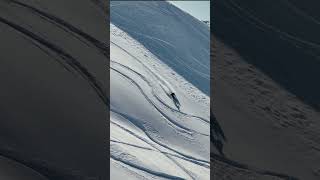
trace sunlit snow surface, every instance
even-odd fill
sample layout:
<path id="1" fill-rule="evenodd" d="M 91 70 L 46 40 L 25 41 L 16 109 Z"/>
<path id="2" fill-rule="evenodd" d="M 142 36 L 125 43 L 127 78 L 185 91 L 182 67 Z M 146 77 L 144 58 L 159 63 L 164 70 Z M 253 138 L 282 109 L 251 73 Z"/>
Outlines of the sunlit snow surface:
<path id="1" fill-rule="evenodd" d="M 200 179 L 209 179 L 210 171 L 209 160 L 210 162 L 210 146 L 209 97 L 192 84 L 187 81 L 162 60 L 158 58 L 136 40 L 119 28 L 110 23 L 110 44 L 111 58 L 110 66 L 111 86 L 110 107 L 111 111 L 110 126 L 111 180 L 124 179 Z M 171 93 L 175 94 L 181 106 L 177 106 L 172 98 Z M 175 63 L 173 59 L 171 63 Z"/>

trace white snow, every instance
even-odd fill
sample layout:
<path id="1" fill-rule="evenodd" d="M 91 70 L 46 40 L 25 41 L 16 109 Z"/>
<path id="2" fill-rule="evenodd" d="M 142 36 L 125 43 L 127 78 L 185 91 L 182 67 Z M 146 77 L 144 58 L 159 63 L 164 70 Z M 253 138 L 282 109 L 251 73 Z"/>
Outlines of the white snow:
<path id="1" fill-rule="evenodd" d="M 204 78 L 195 79 L 196 83 L 185 80 L 193 76 L 198 78 L 202 70 L 195 68 L 199 71 L 190 71 L 188 77 L 178 72 L 177 67 L 185 70 L 186 66 L 168 66 L 168 60 L 162 60 L 163 56 L 155 55 L 154 50 L 146 47 L 141 40 L 134 38 L 127 32 L 133 22 L 129 21 L 120 27 L 113 24 L 117 17 L 111 15 L 110 35 L 111 67 L 110 72 L 111 81 L 110 112 L 111 116 L 110 123 L 111 179 L 116 180 L 120 178 L 133 179 L 209 179 L 210 173 L 210 137 L 209 96 L 203 92 L 205 82 L 209 86 L 209 79 Z M 157 16 L 171 15 L 173 19 L 176 13 L 181 13 L 179 9 L 173 8 L 166 2 L 129 2 L 111 2 L 111 14 L 115 8 L 123 8 L 127 10 L 127 6 L 139 5 L 139 9 L 134 7 L 129 10 L 136 9 L 135 14 L 153 13 L 161 13 Z M 172 50 L 173 43 L 161 38 L 147 35 L 149 39 L 154 39 L 169 46 L 159 46 L 161 53 L 168 49 Z M 205 63 L 204 57 L 184 56 L 181 49 L 175 52 L 178 57 L 187 57 L 195 62 L 198 58 L 204 63 L 210 64 L 209 55 Z M 202 45 L 193 47 L 193 52 L 200 54 L 208 41 L 204 41 Z M 195 19 L 186 14 L 181 14 L 180 17 L 193 24 Z M 200 28 L 200 31 L 209 31 L 209 28 L 195 23 L 193 29 Z M 175 94 L 181 106 L 177 108 L 170 93 Z M 187 39 L 190 35 L 187 30 L 181 34 L 176 32 L 175 36 L 183 36 Z M 190 41 L 189 44 L 182 44 L 185 49 L 195 46 Z M 169 60 L 171 64 L 177 64 L 178 58 Z M 118 17 L 127 18 L 117 11 Z M 157 33 L 159 29 L 154 29 L 153 33 Z M 206 50 L 209 51 L 209 43 Z M 174 37 L 174 33 L 169 36 Z M 208 70 L 210 66 L 205 66 Z M 166 9 L 167 5 L 171 8 Z M 142 23 L 138 21 L 134 23 Z"/>

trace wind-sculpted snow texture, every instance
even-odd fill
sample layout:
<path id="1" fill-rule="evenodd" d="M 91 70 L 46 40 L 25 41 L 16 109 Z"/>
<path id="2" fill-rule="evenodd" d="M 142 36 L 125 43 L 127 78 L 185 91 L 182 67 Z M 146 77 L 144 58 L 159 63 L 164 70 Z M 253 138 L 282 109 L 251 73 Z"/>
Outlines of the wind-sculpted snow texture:
<path id="1" fill-rule="evenodd" d="M 202 91 L 208 91 L 209 79 L 203 74 L 209 74 L 209 30 L 208 26 L 202 24 L 189 15 L 165 2 L 111 2 L 110 59 L 111 94 L 110 99 L 110 109 L 111 113 L 110 126 L 111 133 L 110 138 L 111 157 L 110 162 L 111 180 L 124 179 L 188 179 L 206 180 L 210 178 L 210 125 L 209 96 Z M 183 21 L 175 21 L 176 27 L 164 26 L 165 20 L 174 19 L 178 17 Z M 188 76 L 183 72 L 188 67 L 192 68 L 194 65 L 187 62 L 198 63 L 194 71 L 188 70 Z M 187 40 L 194 31 L 199 32 L 194 39 Z M 171 29 L 177 27 L 185 27 L 183 31 Z M 171 39 L 164 37 L 164 31 Z M 193 24 L 186 26 L 185 22 Z M 185 41 L 181 45 L 181 38 Z M 192 77 L 193 81 L 187 81 Z M 177 42 L 173 43 L 176 38 Z"/>

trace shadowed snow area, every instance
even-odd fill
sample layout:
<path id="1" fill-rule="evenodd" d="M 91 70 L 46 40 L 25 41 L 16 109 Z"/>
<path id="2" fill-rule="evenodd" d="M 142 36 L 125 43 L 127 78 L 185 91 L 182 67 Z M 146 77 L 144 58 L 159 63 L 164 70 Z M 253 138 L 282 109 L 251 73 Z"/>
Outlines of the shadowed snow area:
<path id="1" fill-rule="evenodd" d="M 209 79 L 209 27 L 166 2 L 111 2 L 110 47 L 110 89 L 110 111 L 111 116 L 110 127 L 111 179 L 149 179 L 210 179 L 210 117 L 208 92 L 210 84 Z M 196 37 L 188 38 L 195 33 Z"/>
<path id="2" fill-rule="evenodd" d="M 106 168 L 108 164 L 106 159 L 107 153 L 105 144 L 107 125 L 108 110 L 107 91 L 108 81 L 106 81 L 109 49 L 108 36 L 108 25 L 106 21 L 106 1 L 98 0 L 64 0 L 44 1 L 32 0 L 28 1 L 4 0 L 0 2 L 0 94 L 0 180 L 93 180 L 108 179 Z"/>
<path id="3" fill-rule="evenodd" d="M 319 108 L 320 102 L 319 66 L 320 39 L 319 32 L 320 27 L 318 20 L 320 16 L 319 9 L 320 2 L 316 0 L 305 1 L 291 0 L 263 0 L 258 3 L 254 0 L 215 0 L 213 8 L 214 26 L 212 35 L 215 39 L 212 43 L 212 64 L 214 87 L 212 88 L 213 112 L 228 139 L 223 148 L 224 157 L 213 154 L 212 159 L 212 164 L 213 179 L 225 180 L 234 179 L 240 180 L 283 179 L 320 180 L 320 118 Z"/>

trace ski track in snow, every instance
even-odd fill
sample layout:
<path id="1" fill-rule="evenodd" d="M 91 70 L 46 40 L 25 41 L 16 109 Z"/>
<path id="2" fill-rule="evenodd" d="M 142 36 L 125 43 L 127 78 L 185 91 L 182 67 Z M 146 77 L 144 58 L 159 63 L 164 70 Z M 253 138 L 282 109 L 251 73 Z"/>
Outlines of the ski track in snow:
<path id="1" fill-rule="evenodd" d="M 188 150 L 183 150 L 177 145 L 176 141 L 172 144 L 161 133 L 157 135 L 157 127 L 150 127 L 149 123 L 127 112 L 122 108 L 113 106 L 112 102 L 112 98 L 116 98 L 116 92 L 111 91 L 111 114 L 110 125 L 115 128 L 120 128 L 123 132 L 120 137 L 113 135 L 113 131 L 111 127 L 111 136 L 110 145 L 117 149 L 111 151 L 111 158 L 117 164 L 121 163 L 134 169 L 134 172 L 147 179 L 152 179 L 140 173 L 142 172 L 146 173 L 157 179 L 208 179 L 210 174 L 210 162 L 202 156 L 195 155 L 197 151 L 207 152 L 209 158 L 209 149 L 205 150 L 198 150 L 197 148 L 209 147 L 210 128 L 209 111 L 207 116 L 200 112 L 190 112 L 190 108 L 184 108 L 191 103 L 199 103 L 206 107 L 206 101 L 196 98 L 206 95 L 201 95 L 189 97 L 188 89 L 176 89 L 180 86 L 176 84 L 184 81 L 168 80 L 168 78 L 164 78 L 165 71 L 159 71 L 162 67 L 153 65 L 150 67 L 150 59 L 143 59 L 140 57 L 150 57 L 154 61 L 155 57 L 148 52 L 142 56 L 137 57 L 137 53 L 142 53 L 131 49 L 144 49 L 144 47 L 138 43 L 120 29 L 111 24 L 111 36 L 110 42 L 111 56 L 110 64 L 111 76 L 111 85 L 113 78 L 119 80 L 119 78 L 133 86 L 129 91 L 134 91 L 140 94 L 144 101 L 148 103 L 150 108 L 154 109 L 158 118 L 163 119 L 158 123 L 166 124 L 168 131 L 173 133 L 184 141 L 182 147 L 191 147 L 193 143 L 206 143 L 201 146 Z M 160 166 L 162 161 L 169 163 L 172 167 L 162 167 L 156 168 L 152 165 L 148 165 L 148 161 L 141 160 L 146 154 L 141 156 L 139 153 L 130 151 L 130 147 L 143 152 L 151 152 L 159 154 L 162 157 L 157 167 Z M 170 93 L 175 93 L 182 104 L 182 109 L 178 110 L 170 98 Z M 133 137 L 138 140 L 142 141 L 145 145 L 138 144 L 131 142 L 129 137 Z M 163 169 L 176 169 L 177 174 L 171 172 Z M 116 117 L 120 116 L 122 120 L 120 125 Z M 155 40 L 169 45 L 161 40 Z M 193 57 L 196 63 L 200 63 Z M 190 91 L 193 93 L 201 91 Z M 117 35 L 112 33 L 117 32 Z M 124 126 L 123 123 L 128 124 Z"/>
<path id="2" fill-rule="evenodd" d="M 288 32 L 283 31 L 272 25 L 268 24 L 267 24 L 260 19 L 256 16 L 248 9 L 242 7 L 232 0 L 228 0 L 224 2 L 224 5 L 230 9 L 236 14 L 243 19 L 257 28 L 263 31 L 273 33 L 275 34 L 284 40 L 285 40 L 291 43 L 295 46 L 300 49 L 304 49 L 309 48 L 316 50 L 314 51 L 319 51 L 320 49 L 320 44 L 303 39 L 299 37 Z M 285 1 L 291 8 L 295 9 L 296 13 L 300 13 L 298 14 L 304 13 L 295 8 L 289 1 Z M 308 53 L 316 57 L 317 57 L 317 52 L 311 51 L 313 52 L 306 52 Z M 245 18 L 241 13 L 245 14 L 246 16 Z M 305 16 L 310 19 L 310 17 L 306 15 Z M 312 19 L 313 22 L 316 19 Z"/>
<path id="3" fill-rule="evenodd" d="M 126 52 L 128 55 L 132 57 L 136 60 L 143 65 L 144 68 L 146 68 L 147 72 L 151 73 L 149 74 L 155 76 L 160 83 L 168 88 L 169 90 L 170 91 L 165 93 L 169 94 L 174 91 L 173 87 L 166 81 L 160 76 L 155 73 L 149 68 L 140 60 L 118 45 L 111 41 L 111 43 L 115 45 Z M 168 105 L 153 91 L 153 95 L 164 105 L 168 108 L 177 113 L 184 114 L 182 115 L 188 116 L 199 119 L 202 121 L 207 122 L 208 124 L 211 123 L 207 120 L 203 118 L 187 114 L 181 111 L 177 111 L 177 110 L 172 108 Z M 133 70 L 127 66 L 121 64 L 111 60 L 111 64 L 114 63 L 131 71 L 139 76 L 144 80 L 152 87 L 151 82 L 148 82 L 147 78 L 142 75 L 139 73 Z M 154 86 L 153 89 L 155 88 Z"/>

